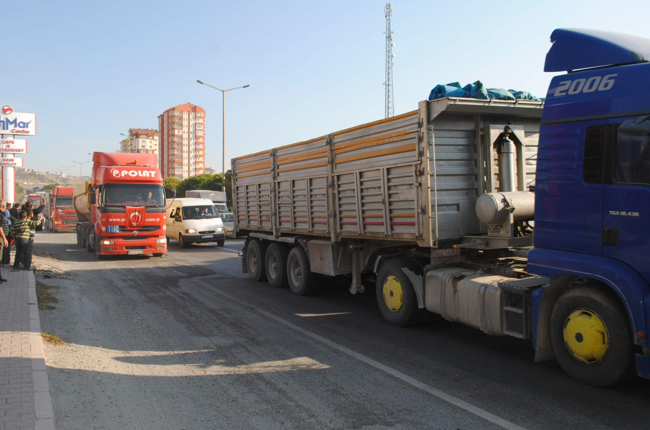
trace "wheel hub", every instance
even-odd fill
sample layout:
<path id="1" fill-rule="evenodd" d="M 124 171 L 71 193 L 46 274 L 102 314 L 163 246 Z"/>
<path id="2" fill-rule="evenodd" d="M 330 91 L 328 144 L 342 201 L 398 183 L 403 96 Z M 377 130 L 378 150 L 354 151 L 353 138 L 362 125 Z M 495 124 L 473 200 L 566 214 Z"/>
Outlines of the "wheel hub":
<path id="1" fill-rule="evenodd" d="M 402 308 L 403 302 L 403 289 L 400 281 L 394 276 L 388 276 L 384 282 L 383 287 L 383 295 L 385 303 L 388 309 L 392 312 L 398 312 Z"/>
<path id="2" fill-rule="evenodd" d="M 587 309 L 579 309 L 572 312 L 565 321 L 563 333 L 565 345 L 568 350 L 576 360 L 586 364 L 594 364 L 602 361 L 606 354 L 609 348 L 609 337 L 606 325 L 597 313 Z"/>

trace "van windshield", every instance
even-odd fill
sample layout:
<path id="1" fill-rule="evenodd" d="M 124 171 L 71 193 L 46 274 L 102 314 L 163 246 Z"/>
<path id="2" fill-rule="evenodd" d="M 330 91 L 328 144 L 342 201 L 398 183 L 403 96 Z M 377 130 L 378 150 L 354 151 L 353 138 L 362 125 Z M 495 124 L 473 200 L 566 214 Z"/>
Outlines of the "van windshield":
<path id="1" fill-rule="evenodd" d="M 218 216 L 214 206 L 213 205 L 205 206 L 188 206 L 180 208 L 182 215 L 183 219 L 187 220 L 196 219 L 200 219 L 217 218 Z"/>

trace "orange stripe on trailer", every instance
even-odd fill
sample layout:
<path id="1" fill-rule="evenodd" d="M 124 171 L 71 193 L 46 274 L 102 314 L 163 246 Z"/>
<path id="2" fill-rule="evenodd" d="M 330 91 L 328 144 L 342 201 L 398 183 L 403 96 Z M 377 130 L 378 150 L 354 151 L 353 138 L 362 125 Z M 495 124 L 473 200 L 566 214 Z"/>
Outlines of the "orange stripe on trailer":
<path id="1" fill-rule="evenodd" d="M 390 122 L 395 121 L 412 116 L 418 115 L 419 110 L 413 110 L 415 111 L 408 112 L 404 114 L 385 119 L 384 119 L 369 123 L 332 133 L 333 136 L 339 136 L 339 135 L 355 131 Z"/>
<path id="2" fill-rule="evenodd" d="M 398 153 L 408 152 L 416 149 L 416 144 L 411 144 L 413 145 L 408 145 L 377 151 L 369 153 L 357 155 L 334 160 L 336 164 L 348 162 L 363 159 L 376 157 L 384 155 L 388 155 Z"/>
<path id="3" fill-rule="evenodd" d="M 237 161 L 246 159 L 261 155 L 268 154 L 270 155 L 271 150 L 265 150 L 267 151 L 263 151 L 256 153 L 238 157 L 233 159 L 233 160 Z"/>
<path id="4" fill-rule="evenodd" d="M 413 217 L 416 215 L 414 214 L 392 214 L 389 216 L 394 217 Z"/>
<path id="5" fill-rule="evenodd" d="M 305 154 L 299 155 L 279 157 L 276 160 L 278 164 L 285 164 L 299 161 L 308 160 L 314 159 L 327 156 L 327 148 L 322 150 L 316 151 Z"/>
<path id="6" fill-rule="evenodd" d="M 322 139 L 326 139 L 328 137 L 324 136 L 323 136 L 309 140 L 296 143 L 283 146 L 275 148 L 278 150 L 286 149 L 302 145 L 304 145 L 318 141 Z"/>
<path id="7" fill-rule="evenodd" d="M 417 131 L 405 131 L 401 132 L 393 133 L 371 138 L 339 145 L 335 145 L 335 154 L 343 153 L 374 146 L 399 141 L 410 135 L 414 135 Z"/>
<path id="8" fill-rule="evenodd" d="M 279 169 L 276 171 L 281 172 L 292 171 L 305 169 L 317 167 L 327 166 L 328 162 L 321 162 L 323 163 L 318 163 L 307 165 L 292 167 L 289 168 Z"/>
<path id="9" fill-rule="evenodd" d="M 244 178 L 248 177 L 266 175 L 271 174 L 270 170 L 265 172 L 253 173 L 242 175 L 237 174 L 236 177 L 237 178 Z"/>

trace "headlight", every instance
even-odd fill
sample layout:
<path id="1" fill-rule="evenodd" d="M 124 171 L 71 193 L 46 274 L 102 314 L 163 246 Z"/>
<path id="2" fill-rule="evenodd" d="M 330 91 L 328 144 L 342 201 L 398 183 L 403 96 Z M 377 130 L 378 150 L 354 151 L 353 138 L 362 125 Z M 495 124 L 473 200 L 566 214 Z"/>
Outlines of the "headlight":
<path id="1" fill-rule="evenodd" d="M 225 229 L 221 228 L 216 228 L 216 229 L 217 232 L 221 232 Z"/>
<path id="2" fill-rule="evenodd" d="M 102 243 L 104 245 L 114 245 L 114 241 L 110 240 L 103 240 Z"/>
<path id="3" fill-rule="evenodd" d="M 187 234 L 195 234 L 196 232 L 196 230 L 194 229 L 186 229 L 185 232 Z"/>
<path id="4" fill-rule="evenodd" d="M 156 239 L 156 243 L 155 241 L 156 244 L 161 244 L 166 243 L 166 239 L 164 238 L 160 239 Z"/>

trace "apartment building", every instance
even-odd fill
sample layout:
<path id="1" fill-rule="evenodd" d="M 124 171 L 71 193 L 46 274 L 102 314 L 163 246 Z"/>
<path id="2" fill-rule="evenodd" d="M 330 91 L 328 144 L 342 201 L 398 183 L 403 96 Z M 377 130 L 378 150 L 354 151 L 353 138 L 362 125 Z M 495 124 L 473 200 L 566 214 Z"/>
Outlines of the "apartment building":
<path id="1" fill-rule="evenodd" d="M 188 102 L 168 109 L 159 116 L 160 143 L 159 148 L 159 167 L 164 177 L 174 177 L 182 180 L 203 174 L 205 169 L 205 109 Z"/>
<path id="2" fill-rule="evenodd" d="M 127 139 L 122 140 L 120 143 L 120 152 L 131 153 L 149 153 L 158 154 L 159 140 L 158 131 L 153 129 L 130 128 Z"/>

